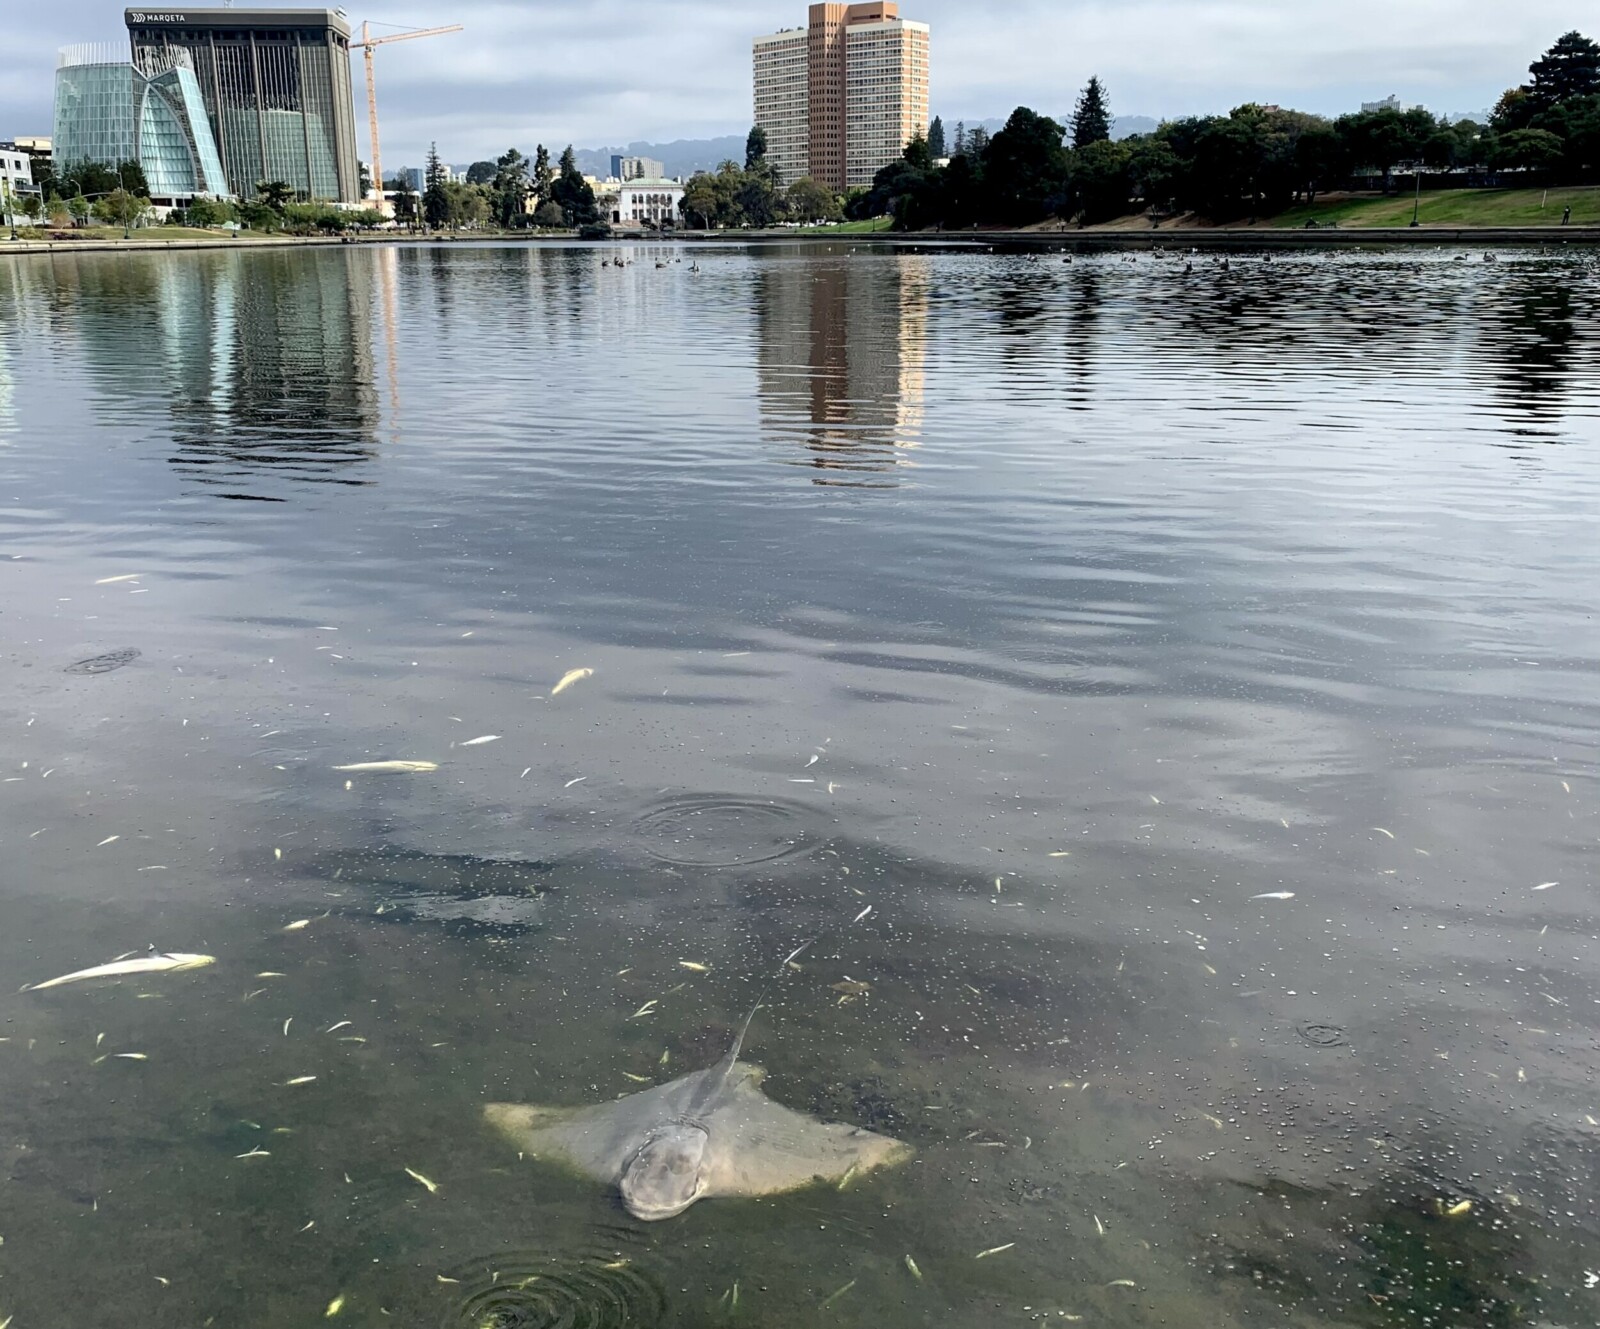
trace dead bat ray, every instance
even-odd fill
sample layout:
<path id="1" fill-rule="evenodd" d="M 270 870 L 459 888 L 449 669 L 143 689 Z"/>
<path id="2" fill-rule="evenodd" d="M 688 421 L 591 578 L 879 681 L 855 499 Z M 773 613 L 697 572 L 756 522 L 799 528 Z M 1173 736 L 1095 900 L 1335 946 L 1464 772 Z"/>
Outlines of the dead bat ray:
<path id="1" fill-rule="evenodd" d="M 619 1189 L 624 1206 L 638 1220 L 659 1221 L 679 1215 L 697 1200 L 709 1196 L 758 1196 L 784 1192 L 903 1161 L 913 1152 L 904 1143 L 857 1127 L 821 1121 L 773 1102 L 759 1089 L 765 1072 L 752 1065 L 736 1066 L 743 1040 L 765 992 L 745 1020 L 727 1054 L 714 1066 L 610 1103 L 584 1109 L 495 1104 L 486 1107 L 486 1118 L 527 1154 L 567 1165 Z M 785 966 L 813 943 L 808 942 L 784 960 Z"/>

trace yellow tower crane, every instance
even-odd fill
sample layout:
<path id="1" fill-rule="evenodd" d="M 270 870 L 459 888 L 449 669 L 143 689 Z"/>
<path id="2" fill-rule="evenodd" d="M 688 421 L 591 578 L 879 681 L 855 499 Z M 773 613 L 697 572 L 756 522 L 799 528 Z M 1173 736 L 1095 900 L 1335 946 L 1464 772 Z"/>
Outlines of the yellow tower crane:
<path id="1" fill-rule="evenodd" d="M 380 141 L 375 88 L 374 48 L 387 43 L 462 31 L 463 27 L 459 24 L 402 32 L 374 38 L 370 36 L 369 22 L 362 23 L 361 41 L 351 43 L 352 49 L 363 49 L 369 116 L 369 128 L 374 184 L 381 205 L 384 186 L 381 165 Z"/>

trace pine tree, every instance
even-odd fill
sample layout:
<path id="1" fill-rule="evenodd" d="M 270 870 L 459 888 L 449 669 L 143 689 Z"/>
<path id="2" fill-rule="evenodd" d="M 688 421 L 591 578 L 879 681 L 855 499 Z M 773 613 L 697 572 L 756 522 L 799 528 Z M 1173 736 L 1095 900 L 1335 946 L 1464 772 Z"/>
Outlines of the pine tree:
<path id="1" fill-rule="evenodd" d="M 945 129 L 941 118 L 936 116 L 930 125 L 927 136 L 927 142 L 929 151 L 933 160 L 939 160 L 947 157 Z"/>
<path id="2" fill-rule="evenodd" d="M 757 124 L 750 130 L 747 138 L 744 168 L 746 172 L 754 172 L 765 166 L 768 150 L 768 137 L 765 130 Z"/>
<path id="3" fill-rule="evenodd" d="M 593 189 L 583 177 L 577 166 L 574 148 L 569 144 L 559 159 L 560 171 L 552 186 L 552 200 L 561 207 L 569 225 L 580 226 L 596 222 L 599 214 Z"/>
<path id="4" fill-rule="evenodd" d="M 423 218 L 429 226 L 436 228 L 444 226 L 450 218 L 450 201 L 446 185 L 448 181 L 448 174 L 437 152 L 436 143 L 431 143 L 426 159 L 425 174 L 425 188 L 422 200 Z"/>
<path id="5" fill-rule="evenodd" d="M 1072 144 L 1075 149 L 1081 149 L 1093 143 L 1110 140 L 1112 123 L 1104 87 L 1096 77 L 1091 77 L 1078 101 L 1072 121 Z"/>
<path id="6" fill-rule="evenodd" d="M 555 177 L 548 150 L 543 144 L 538 144 L 536 151 L 532 182 L 533 193 L 541 204 L 552 201 L 552 189 Z"/>
<path id="7" fill-rule="evenodd" d="M 964 121 L 959 121 L 956 127 L 952 156 L 957 157 L 965 156 L 968 150 L 967 134 Z"/>
<path id="8" fill-rule="evenodd" d="M 1530 102 L 1540 110 L 1600 92 L 1600 46 L 1575 30 L 1564 35 L 1537 61 L 1529 67 L 1533 78 L 1528 90 Z"/>

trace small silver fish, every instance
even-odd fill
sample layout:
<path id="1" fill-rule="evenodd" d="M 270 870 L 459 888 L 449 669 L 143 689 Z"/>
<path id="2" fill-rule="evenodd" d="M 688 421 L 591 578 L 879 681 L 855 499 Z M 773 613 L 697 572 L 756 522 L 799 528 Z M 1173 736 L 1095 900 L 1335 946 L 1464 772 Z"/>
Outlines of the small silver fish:
<path id="1" fill-rule="evenodd" d="M 437 763 L 426 761 L 392 760 L 343 765 L 334 767 L 335 771 L 346 772 L 387 773 L 422 773 L 436 771 L 438 767 Z"/>
<path id="2" fill-rule="evenodd" d="M 487 734 L 468 740 L 461 742 L 457 746 L 464 747 L 479 746 L 498 741 L 501 736 L 492 734 Z"/>
<path id="3" fill-rule="evenodd" d="M 1295 893 L 1284 891 L 1282 892 L 1273 892 L 1263 893 L 1249 897 L 1253 900 L 1289 900 L 1295 898 Z"/>

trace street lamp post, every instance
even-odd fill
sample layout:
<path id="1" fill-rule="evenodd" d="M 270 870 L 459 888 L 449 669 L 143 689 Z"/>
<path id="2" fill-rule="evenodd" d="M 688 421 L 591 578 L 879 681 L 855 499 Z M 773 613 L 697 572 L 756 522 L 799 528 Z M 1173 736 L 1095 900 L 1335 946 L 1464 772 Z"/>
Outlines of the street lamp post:
<path id="1" fill-rule="evenodd" d="M 1418 163 L 1415 169 L 1415 190 L 1414 213 L 1410 227 L 1420 227 L 1420 181 L 1421 163 Z"/>

